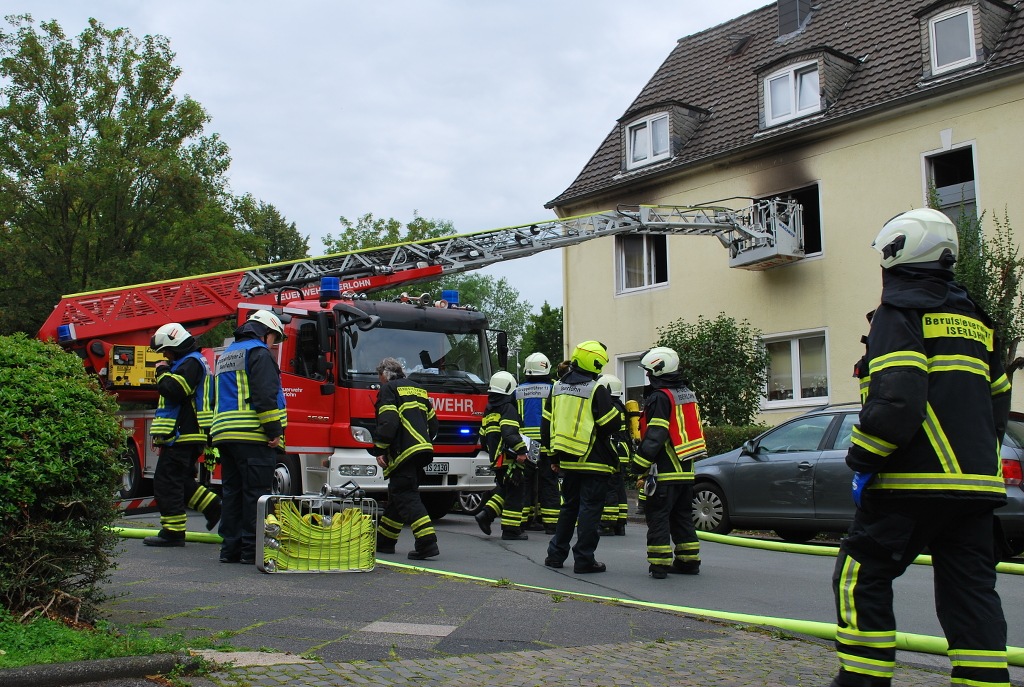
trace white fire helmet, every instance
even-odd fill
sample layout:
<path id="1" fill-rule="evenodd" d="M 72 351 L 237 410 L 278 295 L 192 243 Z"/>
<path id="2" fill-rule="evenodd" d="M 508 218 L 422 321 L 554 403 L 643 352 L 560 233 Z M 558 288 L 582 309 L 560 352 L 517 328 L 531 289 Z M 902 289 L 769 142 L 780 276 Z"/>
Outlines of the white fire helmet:
<path id="1" fill-rule="evenodd" d="M 880 265 L 886 269 L 900 265 L 912 265 L 920 267 L 952 269 L 958 255 L 958 238 L 956 228 L 952 221 L 940 211 L 928 208 L 921 208 L 902 213 L 887 222 L 873 241 L 872 247 L 881 254 Z"/>
<path id="2" fill-rule="evenodd" d="M 610 374 L 603 374 L 598 379 L 598 383 L 607 387 L 612 396 L 621 399 L 623 395 L 623 382 L 617 377 Z"/>
<path id="3" fill-rule="evenodd" d="M 190 349 L 195 345 L 195 340 L 188 330 L 182 325 L 178 323 L 169 323 L 158 328 L 151 339 L 150 348 L 157 352 L 176 351 L 181 350 Z"/>
<path id="4" fill-rule="evenodd" d="M 492 375 L 489 384 L 489 392 L 507 395 L 512 394 L 517 387 L 517 383 L 515 377 L 510 373 L 506 371 L 499 371 Z"/>
<path id="5" fill-rule="evenodd" d="M 660 346 L 649 349 L 643 356 L 640 361 L 640 366 L 647 371 L 650 375 L 655 377 L 672 373 L 678 370 L 679 364 L 679 358 L 677 353 L 672 349 L 667 347 Z"/>
<path id="6" fill-rule="evenodd" d="M 257 322 L 262 324 L 272 331 L 278 334 L 278 339 L 283 340 L 286 338 L 283 325 L 278 316 L 269 310 L 257 310 L 250 316 L 248 321 Z"/>
<path id="7" fill-rule="evenodd" d="M 538 352 L 530 355 L 524 360 L 524 374 L 530 376 L 546 376 L 550 375 L 551 369 L 550 360 L 542 353 Z"/>

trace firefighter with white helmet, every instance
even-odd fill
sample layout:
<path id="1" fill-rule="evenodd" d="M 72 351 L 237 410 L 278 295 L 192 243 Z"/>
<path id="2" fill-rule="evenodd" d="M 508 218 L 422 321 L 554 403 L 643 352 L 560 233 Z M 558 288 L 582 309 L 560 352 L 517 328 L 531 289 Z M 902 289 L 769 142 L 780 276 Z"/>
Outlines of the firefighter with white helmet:
<path id="1" fill-rule="evenodd" d="M 692 517 L 693 462 L 706 454 L 706 446 L 696 397 L 679 370 L 679 357 L 675 350 L 661 345 L 650 349 L 641 357 L 640 364 L 647 374 L 642 422 L 642 438 L 632 463 L 638 472 L 649 474 L 649 481 L 656 481 L 656 487 L 646 496 L 645 517 L 648 528 L 647 543 L 647 557 L 650 575 L 656 579 L 665 579 L 668 573 L 698 575 L 700 567 L 699 544 Z"/>
<path id="2" fill-rule="evenodd" d="M 479 432 L 483 443 L 490 456 L 496 484 L 495 491 L 475 518 L 478 525 L 485 534 L 491 535 L 491 522 L 500 517 L 503 540 L 525 540 L 529 537 L 523 530 L 524 499 L 527 486 L 525 475 L 527 456 L 527 447 L 523 439 L 521 421 L 514 394 L 518 385 L 513 375 L 506 371 L 499 371 L 491 376 L 487 403 Z"/>
<path id="3" fill-rule="evenodd" d="M 524 378 L 516 390 L 516 397 L 523 424 L 523 435 L 541 444 L 541 426 L 544 415 L 550 412 L 550 403 L 552 366 L 547 356 L 540 352 L 536 352 L 526 357 L 524 364 Z M 523 517 L 533 516 L 536 529 L 543 529 L 546 534 L 554 534 L 560 503 L 559 487 L 557 473 L 551 469 L 550 452 L 546 446 L 541 445 L 536 467 L 528 470 L 527 476 L 530 482 L 527 495 L 527 508 Z"/>
<path id="4" fill-rule="evenodd" d="M 562 502 L 554 536 L 549 543 L 545 563 L 547 567 L 560 568 L 568 557 L 574 530 L 577 534 L 577 543 L 572 548 L 575 573 L 600 573 L 606 570 L 606 564 L 596 561 L 595 554 L 599 539 L 599 525 L 610 476 L 618 467 L 618 458 L 611 445 L 611 437 L 619 427 L 619 416 L 607 387 L 598 383 L 598 378 L 609 362 L 607 348 L 595 339 L 578 344 L 572 352 L 568 373 L 553 385 L 550 416 L 542 424 L 542 442 L 552 450 L 552 464 L 562 471 Z"/>
<path id="5" fill-rule="evenodd" d="M 256 548 L 256 510 L 259 497 L 271 493 L 274 472 L 280 452 L 285 450 L 284 435 L 287 419 L 285 402 L 277 359 L 269 348 L 284 339 L 285 333 L 280 317 L 268 310 L 258 310 L 234 332 L 235 341 L 218 357 L 216 368 L 217 399 L 211 430 L 211 441 L 220 454 L 223 508 L 219 532 L 223 540 L 220 553 L 221 563 L 254 563 Z"/>
<path id="6" fill-rule="evenodd" d="M 157 535 L 147 537 L 142 541 L 149 546 L 171 547 L 184 546 L 187 520 L 186 507 L 203 513 L 210 531 L 215 527 L 221 516 L 221 503 L 218 495 L 195 481 L 195 470 L 198 459 L 206 449 L 213 412 L 213 384 L 209 367 L 190 332 L 180 323 L 169 323 L 158 328 L 151 339 L 150 348 L 167 358 L 155 365 L 156 383 L 159 399 L 150 431 L 153 444 L 158 448 L 159 456 L 154 477 L 154 494 L 160 514 L 161 528 Z"/>
<path id="7" fill-rule="evenodd" d="M 620 413 L 620 427 L 612 437 L 613 446 L 618 457 L 618 468 L 611 476 L 601 521 L 601 535 L 609 535 L 624 536 L 628 517 L 628 501 L 626 487 L 626 480 L 630 467 L 632 452 L 626 425 L 626 409 L 623 402 L 624 390 L 622 381 L 613 374 L 602 374 L 598 381 L 609 389 L 613 404 Z"/>
<path id="8" fill-rule="evenodd" d="M 999 450 L 1010 408 L 1010 382 L 1004 370 L 992 321 L 952 277 L 959 248 L 955 225 L 940 211 L 924 208 L 902 213 L 885 223 L 872 244 L 882 267 L 881 303 L 871 315 L 866 354 L 858 366 L 863 403 L 846 460 L 852 471 L 852 496 L 857 509 L 848 536 L 842 540 L 832 579 L 838 614 L 836 645 L 840 667 L 833 686 L 890 685 L 896 657 L 896 631 L 891 584 L 926 547 L 934 558 L 936 609 L 949 645 L 953 684 L 1008 685 L 1005 620 L 996 588 L 993 510 L 1006 502 Z"/>

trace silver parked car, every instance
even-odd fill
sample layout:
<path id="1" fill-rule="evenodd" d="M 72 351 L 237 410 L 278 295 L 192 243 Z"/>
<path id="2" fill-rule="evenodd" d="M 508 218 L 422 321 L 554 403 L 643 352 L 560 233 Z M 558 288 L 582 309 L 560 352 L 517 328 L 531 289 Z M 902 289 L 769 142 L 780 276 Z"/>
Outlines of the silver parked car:
<path id="1" fill-rule="evenodd" d="M 695 468 L 693 515 L 697 530 L 725 534 L 736 528 L 774 530 L 784 541 L 806 542 L 820 532 L 845 532 L 852 520 L 854 509 L 850 488 L 852 473 L 844 461 L 861 405 L 854 403 L 829 406 L 812 411 L 785 422 L 732 451 L 698 461 Z M 1024 489 L 1022 485 L 1022 461 L 1024 457 L 1024 415 L 1013 412 L 1003 444 L 1001 459 L 1009 503 L 996 511 L 999 527 L 997 547 L 1003 557 L 1012 557 L 1024 553 Z"/>

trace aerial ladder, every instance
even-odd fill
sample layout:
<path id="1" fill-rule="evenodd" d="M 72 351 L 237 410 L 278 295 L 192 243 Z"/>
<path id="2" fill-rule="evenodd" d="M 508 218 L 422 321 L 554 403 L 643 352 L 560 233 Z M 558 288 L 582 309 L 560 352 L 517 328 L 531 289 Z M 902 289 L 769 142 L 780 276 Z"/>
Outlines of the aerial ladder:
<path id="1" fill-rule="evenodd" d="M 64 296 L 41 328 L 39 338 L 54 340 L 89 357 L 101 357 L 106 351 L 89 351 L 86 343 L 95 338 L 116 339 L 125 344 L 145 345 L 154 330 L 168 322 L 180 322 L 197 335 L 234 316 L 240 302 L 279 304 L 295 298 L 314 298 L 323 277 L 337 277 L 340 294 L 369 293 L 396 286 L 425 282 L 605 236 L 629 234 L 660 234 L 716 237 L 729 252 L 730 267 L 761 270 L 803 258 L 802 208 L 793 200 L 759 200 L 740 210 L 719 206 L 621 206 L 615 210 L 537 222 L 529 224 L 384 246 L 235 270 Z"/>

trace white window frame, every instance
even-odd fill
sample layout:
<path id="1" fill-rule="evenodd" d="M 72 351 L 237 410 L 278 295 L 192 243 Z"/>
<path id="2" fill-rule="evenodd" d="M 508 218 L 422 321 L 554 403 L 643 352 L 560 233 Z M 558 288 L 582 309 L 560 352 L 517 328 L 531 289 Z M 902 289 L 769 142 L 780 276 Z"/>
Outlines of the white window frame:
<path id="1" fill-rule="evenodd" d="M 929 20 L 929 51 L 932 75 L 936 75 L 957 69 L 964 66 L 974 64 L 977 60 L 977 52 L 975 42 L 975 33 L 973 11 L 971 6 L 963 6 L 940 13 Z M 966 13 L 968 20 L 967 24 L 970 53 L 968 57 L 940 66 L 937 61 L 937 51 L 938 45 L 935 33 L 936 24 Z"/>
<path id="2" fill-rule="evenodd" d="M 626 169 L 633 169 L 666 159 L 671 156 L 671 122 L 668 112 L 659 112 L 630 123 L 626 128 Z M 665 124 L 665 148 L 663 152 L 654 153 L 655 145 L 653 134 L 655 122 L 662 120 Z M 640 159 L 634 159 L 634 132 L 643 129 L 642 136 L 646 145 L 646 154 Z"/>
<path id="3" fill-rule="evenodd" d="M 628 234 L 615 237 L 615 289 L 616 295 L 630 294 L 668 286 L 669 282 L 668 266 L 669 262 L 667 237 L 663 234 Z M 625 264 L 624 241 L 642 239 L 643 247 L 642 253 L 643 261 L 642 269 L 643 279 L 643 285 L 627 287 L 625 283 L 627 268 Z M 658 269 L 653 255 L 654 249 L 650 247 L 650 242 L 656 238 L 665 242 L 665 248 L 664 281 L 656 281 Z"/>
<path id="4" fill-rule="evenodd" d="M 971 148 L 974 180 L 964 184 L 963 193 L 950 198 L 940 192 L 940 205 L 938 209 L 949 217 L 954 223 L 958 222 L 961 202 L 965 201 L 968 206 L 973 207 L 975 216 L 977 216 L 979 204 L 978 195 L 978 165 L 976 140 L 970 140 L 958 144 L 927 152 L 921 154 L 923 203 L 922 207 L 927 207 L 931 201 L 931 186 L 933 182 L 933 176 L 932 159 L 944 154 L 965 148 Z"/>
<path id="5" fill-rule="evenodd" d="M 644 352 L 637 352 L 632 354 L 624 354 L 617 356 L 616 361 L 617 375 L 623 384 L 624 396 L 624 403 L 628 398 L 630 389 L 640 389 L 640 391 L 633 400 L 637 400 L 642 406 L 642 392 L 644 384 L 638 386 L 634 384 L 630 386 L 630 382 L 636 379 L 645 381 L 645 374 L 639 364 Z"/>
<path id="6" fill-rule="evenodd" d="M 829 359 L 829 342 L 827 329 L 814 329 L 762 337 L 763 345 L 783 343 L 788 341 L 790 345 L 791 377 L 792 397 L 788 398 L 772 400 L 767 393 L 762 400 L 762 410 L 785 408 L 791 407 L 824 405 L 830 402 L 831 393 L 834 387 L 834 380 L 830 370 Z M 822 337 L 824 341 L 825 382 L 827 386 L 827 391 L 825 395 L 803 397 L 799 380 L 801 379 L 800 340 Z M 768 384 L 772 383 L 770 378 Z"/>
<path id="7" fill-rule="evenodd" d="M 773 126 L 821 111 L 821 78 L 817 61 L 808 61 L 788 66 L 765 77 L 763 81 L 765 122 L 767 126 Z M 772 82 L 785 78 L 788 82 L 786 90 L 791 108 L 787 114 L 776 117 L 772 117 L 772 94 L 771 90 Z M 817 96 L 814 100 L 814 104 L 803 108 L 799 108 L 799 88 L 803 82 L 802 77 L 813 72 L 817 78 Z"/>

